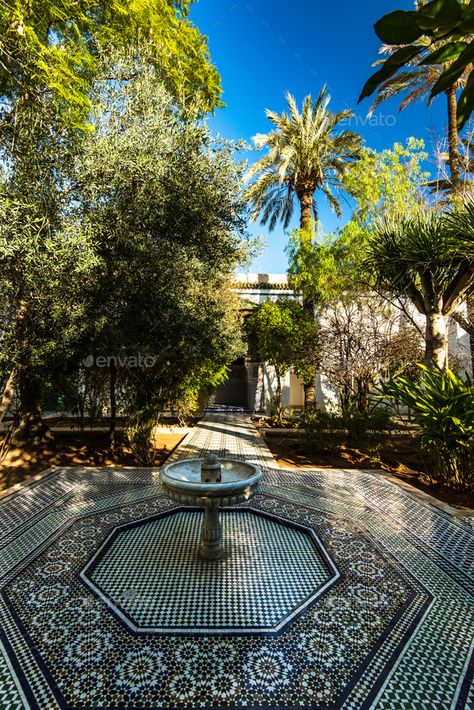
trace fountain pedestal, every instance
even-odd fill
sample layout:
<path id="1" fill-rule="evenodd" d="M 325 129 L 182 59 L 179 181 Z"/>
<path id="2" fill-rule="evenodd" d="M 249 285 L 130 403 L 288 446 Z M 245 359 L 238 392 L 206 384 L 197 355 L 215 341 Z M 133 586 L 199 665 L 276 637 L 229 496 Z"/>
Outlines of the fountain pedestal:
<path id="1" fill-rule="evenodd" d="M 212 560 L 216 560 L 222 557 L 224 552 L 221 541 L 222 535 L 222 529 L 219 517 L 219 505 L 218 503 L 213 506 L 206 506 L 204 509 L 203 520 L 201 530 L 200 556 L 205 559 Z"/>
<path id="2" fill-rule="evenodd" d="M 218 459 L 213 454 L 203 459 L 188 459 L 165 466 L 160 474 L 162 483 L 171 498 L 184 505 L 198 506 L 203 508 L 203 520 L 201 528 L 201 539 L 199 553 L 202 558 L 208 560 L 218 560 L 223 556 L 222 533 L 219 517 L 219 508 L 227 506 L 232 506 L 247 500 L 253 495 L 255 487 L 261 477 L 261 471 L 252 464 L 238 460 Z"/>

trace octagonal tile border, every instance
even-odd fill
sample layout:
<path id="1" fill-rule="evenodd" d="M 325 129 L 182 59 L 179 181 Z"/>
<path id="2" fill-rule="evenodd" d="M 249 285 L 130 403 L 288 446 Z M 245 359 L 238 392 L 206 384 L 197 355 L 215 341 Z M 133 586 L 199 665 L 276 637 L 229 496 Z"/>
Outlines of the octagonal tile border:
<path id="1" fill-rule="evenodd" d="M 137 625 L 132 617 L 114 600 L 89 575 L 101 561 L 121 533 L 183 512 L 202 512 L 201 507 L 181 506 L 117 526 L 113 529 L 79 574 L 79 579 L 94 596 L 107 607 L 110 613 L 124 625 L 128 630 L 137 635 L 153 635 L 194 636 L 198 635 L 213 636 L 240 636 L 244 635 L 267 636 L 276 636 L 302 614 L 317 600 L 330 590 L 341 578 L 340 572 L 315 531 L 306 526 L 250 506 L 243 507 L 227 507 L 223 509 L 224 514 L 228 512 L 244 515 L 251 514 L 271 520 L 287 528 L 296 530 L 308 536 L 330 577 L 277 624 L 272 627 L 188 627 L 182 628 L 174 626 L 166 627 Z"/>

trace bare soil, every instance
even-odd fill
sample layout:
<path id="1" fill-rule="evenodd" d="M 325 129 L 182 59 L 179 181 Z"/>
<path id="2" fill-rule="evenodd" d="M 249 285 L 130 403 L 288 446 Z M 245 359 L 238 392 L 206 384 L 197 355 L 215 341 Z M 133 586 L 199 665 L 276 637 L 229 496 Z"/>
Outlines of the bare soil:
<path id="1" fill-rule="evenodd" d="M 279 434 L 263 429 L 261 433 L 280 467 L 288 469 L 297 468 L 331 468 L 383 470 L 448 504 L 459 509 L 474 509 L 474 491 L 467 493 L 451 490 L 431 480 L 428 472 L 434 468 L 430 457 L 422 452 L 413 435 L 407 434 L 387 434 L 374 441 L 361 442 L 357 445 L 341 444 L 329 451 L 318 452 L 310 450 L 306 441 L 301 435 L 292 435 L 291 430 L 286 434 Z"/>
<path id="2" fill-rule="evenodd" d="M 104 431 L 55 431 L 51 445 L 38 452 L 33 453 L 22 448 L 12 448 L 0 465 L 0 492 L 16 484 L 35 477 L 49 467 L 72 466 L 132 467 L 139 465 L 135 459 L 122 433 L 117 433 L 117 445 L 114 457 L 110 457 L 108 433 Z M 168 433 L 165 428 L 163 433 L 157 432 L 154 440 L 156 451 L 154 466 L 161 466 L 171 453 L 182 440 L 186 432 L 180 433 Z"/>

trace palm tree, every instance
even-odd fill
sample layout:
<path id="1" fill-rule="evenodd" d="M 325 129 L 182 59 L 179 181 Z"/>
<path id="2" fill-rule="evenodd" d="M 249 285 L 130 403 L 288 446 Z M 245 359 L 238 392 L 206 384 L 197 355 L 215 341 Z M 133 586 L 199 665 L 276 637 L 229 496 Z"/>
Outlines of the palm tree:
<path id="1" fill-rule="evenodd" d="M 266 109 L 266 115 L 275 127 L 271 132 L 254 136 L 255 146 L 259 149 L 268 148 L 267 154 L 253 164 L 248 174 L 248 179 L 256 178 L 247 191 L 247 198 L 253 206 L 253 219 L 261 218 L 261 223 L 268 225 L 272 231 L 279 220 L 288 228 L 296 202 L 300 205 L 300 227 L 303 238 L 311 239 L 313 223 L 318 221 L 318 211 L 315 196 L 319 189 L 324 193 L 336 214 L 341 215 L 340 203 L 331 188 L 342 188 L 341 178 L 350 162 L 357 158 L 362 144 L 362 137 L 349 130 L 335 130 L 353 117 L 353 112 L 348 109 L 334 114 L 328 108 L 330 98 L 324 86 L 314 104 L 311 95 L 305 97 L 301 114 L 293 96 L 287 92 L 288 113 L 277 113 Z"/>
<path id="2" fill-rule="evenodd" d="M 425 363 L 429 365 L 436 364 L 444 370 L 447 366 L 447 320 L 474 290 L 474 196 L 464 198 L 461 206 L 452 211 L 441 214 L 422 211 L 416 217 L 402 218 L 378 223 L 369 239 L 365 264 L 368 270 L 373 273 L 376 288 L 395 295 L 403 299 L 407 298 L 426 319 L 426 340 Z"/>
<path id="3" fill-rule="evenodd" d="M 432 100 L 431 93 L 433 88 L 449 65 L 449 61 L 442 63 L 442 46 L 451 40 L 443 40 L 433 43 L 428 37 L 422 37 L 411 44 L 414 47 L 421 46 L 421 50 L 414 59 L 409 60 L 392 76 L 381 83 L 377 89 L 377 95 L 371 107 L 369 115 L 373 113 L 378 106 L 385 101 L 401 94 L 405 95 L 399 106 L 400 111 L 404 110 L 410 104 L 418 100 L 427 100 L 429 106 Z M 448 141 L 450 180 L 447 185 L 445 181 L 429 184 L 435 188 L 457 193 L 462 192 L 464 188 L 463 181 L 460 148 L 460 141 L 457 118 L 457 90 L 465 86 L 472 67 L 468 67 L 462 76 L 454 83 L 444 91 L 447 101 Z M 410 45 L 381 45 L 380 54 L 392 55 L 399 50 Z M 439 64 L 423 64 L 429 55 L 435 55 L 439 52 Z M 417 0 L 416 5 L 417 9 L 426 4 L 426 0 Z M 384 59 L 375 64 L 385 63 Z"/>
<path id="4" fill-rule="evenodd" d="M 316 194 L 319 190 L 323 192 L 337 215 L 341 214 L 340 202 L 332 190 L 342 188 L 342 177 L 349 164 L 357 158 L 362 144 L 362 138 L 348 129 L 336 131 L 344 122 L 348 122 L 354 115 L 349 109 L 333 114 L 328 108 L 330 98 L 324 86 L 314 104 L 311 95 L 305 97 L 301 113 L 293 96 L 287 92 L 288 113 L 277 113 L 266 109 L 266 115 L 275 127 L 271 132 L 254 136 L 255 147 L 260 150 L 266 147 L 268 152 L 252 166 L 247 176 L 249 180 L 256 178 L 247 190 L 246 197 L 253 206 L 253 219 L 261 218 L 261 224 L 268 224 L 271 232 L 279 220 L 287 229 L 293 214 L 296 202 L 300 206 L 300 241 L 307 246 L 311 244 L 314 232 L 312 224 L 318 221 Z M 315 389 L 314 382 L 305 384 L 305 406 L 313 405 L 315 401 Z M 304 293 L 304 305 L 314 318 L 315 299 Z"/>

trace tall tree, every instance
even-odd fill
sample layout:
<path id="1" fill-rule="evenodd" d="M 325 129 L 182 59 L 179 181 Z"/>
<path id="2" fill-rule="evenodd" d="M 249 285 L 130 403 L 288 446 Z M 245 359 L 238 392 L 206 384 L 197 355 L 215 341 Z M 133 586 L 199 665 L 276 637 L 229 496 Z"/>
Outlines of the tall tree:
<path id="1" fill-rule="evenodd" d="M 424 190 L 423 185 L 430 176 L 422 168 L 427 155 L 424 151 L 424 142 L 410 137 L 404 145 L 397 143 L 391 148 L 378 152 L 365 148 L 361 149 L 360 158 L 349 167 L 343 178 L 347 190 L 355 200 L 355 207 L 351 221 L 336 234 L 318 237 L 317 241 L 309 245 L 301 244 L 297 232 L 291 236 L 288 247 L 290 282 L 294 288 L 311 294 L 317 303 L 317 311 L 321 312 L 339 299 L 357 299 L 368 290 L 367 275 L 363 262 L 367 236 L 382 213 L 387 219 L 393 219 L 400 215 L 416 214 L 423 199 Z M 404 300 L 393 303 L 405 312 Z"/>
<path id="2" fill-rule="evenodd" d="M 89 233 L 67 222 L 63 197 L 67 181 L 67 167 L 77 146 L 73 140 L 66 140 L 42 114 L 28 133 L 22 130 L 16 137 L 18 152 L 13 162 L 3 162 L 0 183 L 1 212 L 0 267 L 0 284 L 4 311 L 2 321 L 2 341 L 3 357 L 8 364 L 9 382 L 3 393 L 2 411 L 6 412 L 15 383 L 20 395 L 22 420 L 28 430 L 30 421 L 34 427 L 40 415 L 41 387 L 55 372 L 67 372 L 85 330 L 84 309 L 81 287 L 86 274 L 96 261 Z M 38 149 L 29 153 L 22 141 L 28 141 Z M 3 146 L 0 140 L 0 154 L 4 157 Z M 63 162 L 59 167 L 57 158 L 60 154 Z"/>
<path id="3" fill-rule="evenodd" d="M 452 54 L 448 46 L 448 40 L 440 39 L 433 43 L 427 36 L 422 36 L 412 43 L 400 45 L 383 45 L 379 53 L 394 57 L 402 50 L 408 49 L 406 62 L 399 67 L 397 72 L 384 80 L 377 86 L 377 95 L 371 107 L 371 113 L 383 102 L 399 95 L 405 95 L 398 109 L 403 110 L 416 100 L 428 100 L 429 105 L 433 99 L 432 90 L 448 67 L 453 63 Z M 466 85 L 470 71 L 467 67 L 463 74 L 454 82 L 444 89 L 447 105 L 447 116 L 450 180 L 449 189 L 457 194 L 464 189 L 460 149 L 460 140 L 457 119 L 457 92 Z M 427 5 L 426 0 L 419 0 L 416 7 L 421 8 Z M 419 50 L 414 57 L 409 57 L 414 45 Z M 384 63 L 383 59 L 375 64 Z M 444 183 L 440 187 L 446 187 Z"/>
<path id="4" fill-rule="evenodd" d="M 134 428 L 148 425 L 176 390 L 191 380 L 209 383 L 223 366 L 240 355 L 243 348 L 238 314 L 231 293 L 229 275 L 245 254 L 244 204 L 242 194 L 242 164 L 236 163 L 233 148 L 214 140 L 202 121 L 183 120 L 166 88 L 157 84 L 150 67 L 123 82 L 109 82 L 98 88 L 104 104 L 97 118 L 96 131 L 85 139 L 75 172 L 76 194 L 75 221 L 94 236 L 99 265 L 85 287 L 89 291 L 91 334 L 88 351 L 106 367 L 120 361 L 127 363 L 111 378 L 119 377 L 118 387 L 127 392 L 126 413 L 135 416 Z"/>
<path id="5" fill-rule="evenodd" d="M 417 217 L 403 217 L 376 225 L 370 237 L 367 249 L 366 267 L 373 273 L 375 284 L 378 288 L 409 299 L 426 320 L 426 339 L 425 361 L 428 366 L 434 364 L 445 370 L 447 366 L 448 349 L 447 338 L 447 320 L 459 307 L 474 289 L 474 198 L 465 199 L 463 208 L 442 214 L 421 212 Z"/>
<path id="6" fill-rule="evenodd" d="M 319 190 L 325 195 L 337 215 L 341 213 L 340 202 L 332 190 L 343 188 L 342 178 L 349 165 L 358 157 L 362 143 L 362 137 L 342 126 L 354 115 L 349 109 L 335 114 L 328 109 L 330 98 L 324 87 L 314 103 L 310 95 L 304 99 L 301 113 L 292 94 L 287 93 L 288 111 L 280 114 L 267 110 L 266 115 L 276 128 L 267 134 L 255 136 L 254 141 L 257 149 L 267 148 L 267 154 L 255 162 L 248 173 L 248 179 L 256 178 L 247 191 L 247 198 L 253 206 L 253 219 L 260 217 L 262 224 L 268 224 L 271 231 L 280 220 L 288 228 L 297 202 L 300 210 L 300 227 L 299 238 L 302 244 L 311 245 L 315 233 L 314 226 L 318 219 L 316 196 Z M 305 385 L 305 405 L 315 404 L 315 387 L 314 378 Z M 314 299 L 310 293 L 303 293 L 305 305 L 314 318 Z"/>

